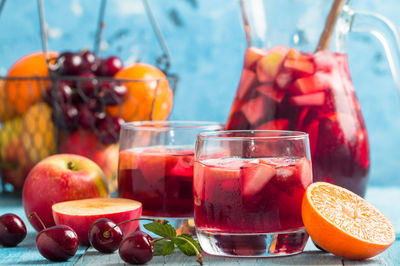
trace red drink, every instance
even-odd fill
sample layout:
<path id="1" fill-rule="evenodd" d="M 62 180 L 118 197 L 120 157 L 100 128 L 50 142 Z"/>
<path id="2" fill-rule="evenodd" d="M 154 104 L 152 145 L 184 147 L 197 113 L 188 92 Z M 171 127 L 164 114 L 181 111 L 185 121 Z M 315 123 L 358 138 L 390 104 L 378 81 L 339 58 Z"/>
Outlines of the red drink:
<path id="1" fill-rule="evenodd" d="M 193 217 L 193 195 L 192 191 L 193 181 L 193 169 L 194 151 L 191 149 L 180 149 L 176 147 L 170 149 L 164 146 L 129 149 L 120 151 L 119 160 L 118 184 L 119 196 L 136 200 L 142 202 L 143 206 L 143 216 L 170 217 Z"/>
<path id="2" fill-rule="evenodd" d="M 312 182 L 311 164 L 306 158 L 297 159 L 291 158 L 239 159 L 235 158 L 227 158 L 225 159 L 210 159 L 200 162 L 196 162 L 194 194 L 195 201 L 196 227 L 201 230 L 215 233 L 220 232 L 236 234 L 249 233 L 265 233 L 295 230 L 303 227 L 301 216 L 301 201 L 306 188 Z"/>
<path id="3" fill-rule="evenodd" d="M 246 52 L 243 72 L 227 124 L 227 129 L 271 129 L 304 131 L 309 134 L 313 168 L 314 180 L 330 182 L 347 188 L 362 196 L 365 192 L 370 162 L 368 139 L 360 108 L 350 77 L 346 55 L 324 51 L 317 52 L 313 54 L 306 54 L 281 46 L 268 50 L 251 47 Z"/>
<path id="4" fill-rule="evenodd" d="M 203 233 L 217 235 L 218 246 L 228 255 L 249 256 L 263 254 L 266 249 L 266 243 L 262 234 L 273 233 L 277 235 L 273 253 L 297 253 L 301 251 L 307 240 L 307 236 L 305 232 L 301 217 L 301 203 L 306 187 L 312 182 L 312 175 L 310 161 L 305 158 L 274 158 L 252 159 L 225 158 L 227 159 L 210 159 L 195 163 L 194 191 L 195 205 L 195 216 L 196 228 Z M 284 233 L 301 232 L 290 234 Z"/>

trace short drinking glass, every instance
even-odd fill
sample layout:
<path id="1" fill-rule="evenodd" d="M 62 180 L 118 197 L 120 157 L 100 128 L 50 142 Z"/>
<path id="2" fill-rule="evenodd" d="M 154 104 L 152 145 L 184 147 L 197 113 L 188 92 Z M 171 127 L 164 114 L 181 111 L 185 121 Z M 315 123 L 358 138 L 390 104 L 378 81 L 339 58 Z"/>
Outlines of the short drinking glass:
<path id="1" fill-rule="evenodd" d="M 306 188 L 312 181 L 312 172 L 308 137 L 307 133 L 290 131 L 234 130 L 202 133 L 197 137 L 194 172 L 194 199 L 195 221 L 197 236 L 204 251 L 213 255 L 250 257 L 252 256 L 267 257 L 297 254 L 302 252 L 308 238 L 301 217 L 301 202 Z"/>
<path id="2" fill-rule="evenodd" d="M 193 168 L 195 143 L 197 134 L 204 131 L 213 131 L 223 129 L 223 125 L 218 123 L 210 122 L 166 121 L 144 121 L 127 123 L 122 126 L 120 137 L 120 146 L 118 172 L 118 188 L 119 196 L 140 201 L 143 205 L 143 216 L 167 218 L 177 229 L 181 227 L 182 233 L 190 233 L 190 227 L 187 219 L 193 217 Z"/>

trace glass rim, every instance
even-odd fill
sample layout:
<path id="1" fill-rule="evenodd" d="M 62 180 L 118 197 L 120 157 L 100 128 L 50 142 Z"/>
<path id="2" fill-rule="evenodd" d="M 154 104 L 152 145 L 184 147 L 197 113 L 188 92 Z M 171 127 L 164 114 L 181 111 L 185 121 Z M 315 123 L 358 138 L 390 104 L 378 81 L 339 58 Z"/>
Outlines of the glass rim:
<path id="1" fill-rule="evenodd" d="M 308 138 L 308 133 L 299 131 L 279 130 L 222 130 L 220 131 L 203 132 L 199 133 L 197 138 L 203 140 L 222 140 L 233 141 L 254 140 L 299 140 Z M 237 133 L 246 133 L 249 135 L 237 136 L 222 136 L 225 135 L 234 134 Z M 266 136 L 253 136 L 257 133 L 263 133 L 268 135 Z M 280 134 L 282 135 L 275 135 Z"/>
<path id="2" fill-rule="evenodd" d="M 224 124 L 218 122 L 212 121 L 190 121 L 180 120 L 182 121 L 177 120 L 155 121 L 147 120 L 149 121 L 139 121 L 129 122 L 122 124 L 122 129 L 125 130 L 144 129 L 142 130 L 156 131 L 172 129 L 204 129 L 211 128 L 216 127 L 212 130 L 216 130 L 219 128 L 224 129 Z"/>

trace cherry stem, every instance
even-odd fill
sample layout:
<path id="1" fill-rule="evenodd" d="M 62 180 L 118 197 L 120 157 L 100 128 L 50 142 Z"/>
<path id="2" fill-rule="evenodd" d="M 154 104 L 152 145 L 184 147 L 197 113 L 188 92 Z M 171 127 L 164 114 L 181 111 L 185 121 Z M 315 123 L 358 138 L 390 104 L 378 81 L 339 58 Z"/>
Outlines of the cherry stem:
<path id="1" fill-rule="evenodd" d="M 136 219 L 132 219 L 124 221 L 121 222 L 117 224 L 110 229 L 104 232 L 103 235 L 106 238 L 108 238 L 112 235 L 110 234 L 113 229 L 118 226 L 125 223 L 134 221 L 143 220 L 155 222 L 162 224 L 166 224 L 169 222 L 163 219 L 159 219 L 143 218 L 138 218 Z"/>
<path id="2" fill-rule="evenodd" d="M 38 215 L 36 212 L 31 212 L 33 213 L 29 214 L 28 219 L 32 219 L 33 216 L 35 216 L 38 221 L 39 221 L 43 228 L 43 230 L 47 228 L 40 217 Z"/>

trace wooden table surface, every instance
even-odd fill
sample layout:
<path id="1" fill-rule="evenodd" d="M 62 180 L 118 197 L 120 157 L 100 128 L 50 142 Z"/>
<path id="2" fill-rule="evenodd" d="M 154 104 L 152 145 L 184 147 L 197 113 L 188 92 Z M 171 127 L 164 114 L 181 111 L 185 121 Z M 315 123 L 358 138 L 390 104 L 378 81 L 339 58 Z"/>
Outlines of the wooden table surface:
<path id="1" fill-rule="evenodd" d="M 243 259 L 209 256 L 204 254 L 204 265 L 400 265 L 400 187 L 392 188 L 370 187 L 367 192 L 366 198 L 387 216 L 394 224 L 396 231 L 396 242 L 388 249 L 381 254 L 371 259 L 360 261 L 345 260 L 330 254 L 324 253 L 316 249 L 310 240 L 308 243 L 305 250 L 302 254 L 293 256 L 274 258 Z M 80 246 L 78 251 L 75 256 L 68 261 L 63 263 L 52 263 L 43 258 L 36 249 L 35 242 L 36 233 L 27 220 L 19 199 L 12 198 L 0 194 L 0 215 L 9 212 L 19 215 L 24 221 L 28 227 L 28 233 L 27 237 L 18 247 L 10 248 L 6 248 L 0 247 L 0 265 L 38 265 L 42 264 L 67 265 L 121 265 L 125 263 L 119 258 L 118 253 L 110 254 L 102 254 L 91 248 Z M 194 257 L 187 257 L 178 252 L 166 257 L 154 257 L 147 265 L 197 265 Z"/>

